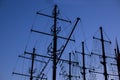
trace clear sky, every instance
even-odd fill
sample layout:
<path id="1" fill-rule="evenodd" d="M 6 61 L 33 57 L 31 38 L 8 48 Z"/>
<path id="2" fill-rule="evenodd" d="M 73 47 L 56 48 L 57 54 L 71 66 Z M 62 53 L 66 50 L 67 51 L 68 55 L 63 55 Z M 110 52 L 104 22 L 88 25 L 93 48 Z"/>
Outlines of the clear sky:
<path id="1" fill-rule="evenodd" d="M 61 12 L 62 16 L 68 17 L 70 20 L 75 21 L 73 20 L 77 17 L 79 17 L 81 18 L 81 22 L 82 28 L 80 25 L 81 30 L 79 31 L 83 31 L 84 34 L 81 33 L 80 35 L 85 35 L 85 40 L 88 40 L 88 43 L 87 43 L 91 51 L 91 47 L 92 37 L 96 31 L 97 30 L 98 30 L 101 25 L 107 34 L 110 39 L 113 43 L 113 48 L 115 45 L 115 38 L 117 37 L 119 44 L 120 42 L 120 0 L 0 0 L 0 80 L 9 80 L 10 77 L 14 67 L 18 55 L 24 52 L 25 46 L 26 45 L 29 34 L 29 31 L 34 21 L 36 11 L 40 10 L 45 9 L 54 5 L 54 4 L 58 4 L 58 6 Z"/>

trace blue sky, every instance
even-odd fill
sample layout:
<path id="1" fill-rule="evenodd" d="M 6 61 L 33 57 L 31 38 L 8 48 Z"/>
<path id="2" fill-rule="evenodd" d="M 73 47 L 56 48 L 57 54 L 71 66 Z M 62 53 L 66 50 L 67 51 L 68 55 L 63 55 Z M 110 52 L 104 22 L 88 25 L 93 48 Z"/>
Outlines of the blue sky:
<path id="1" fill-rule="evenodd" d="M 0 80 L 9 80 L 12 71 L 18 55 L 24 52 L 25 46 L 26 45 L 29 34 L 29 31 L 34 21 L 36 11 L 50 7 L 54 5 L 54 4 L 58 4 L 59 8 L 61 11 L 62 16 L 68 17 L 70 20 L 75 21 L 73 20 L 77 17 L 79 17 L 81 18 L 80 27 L 81 34 L 80 35 L 85 35 L 85 40 L 89 41 L 88 42 L 87 44 L 91 51 L 92 37 L 96 31 L 101 25 L 113 43 L 113 48 L 115 45 L 115 38 L 117 37 L 119 43 L 120 41 L 120 0 L 1 0 L 0 3 L 0 65 L 1 63 L 0 70 Z M 83 34 L 82 32 L 83 30 Z M 83 36 L 82 37 L 83 40 Z"/>

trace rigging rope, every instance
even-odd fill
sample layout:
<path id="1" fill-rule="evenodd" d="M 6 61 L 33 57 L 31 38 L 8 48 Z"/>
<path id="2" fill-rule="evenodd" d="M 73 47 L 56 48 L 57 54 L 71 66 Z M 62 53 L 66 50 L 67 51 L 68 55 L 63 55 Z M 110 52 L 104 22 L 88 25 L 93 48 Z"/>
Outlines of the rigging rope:
<path id="1" fill-rule="evenodd" d="M 53 8 L 53 4 L 52 6 L 49 6 L 38 11 L 39 12 L 46 10 L 50 8 Z"/>
<path id="2" fill-rule="evenodd" d="M 27 49 L 28 45 L 30 41 L 32 32 L 30 30 L 28 37 L 27 42 L 25 46 L 25 52 Z M 36 14 L 33 21 L 31 28 L 32 30 L 36 21 L 37 15 L 38 14 Z"/>
<path id="3" fill-rule="evenodd" d="M 10 80 L 13 80 L 13 74 L 14 76 L 13 72 L 15 72 L 17 66 L 18 60 L 19 62 L 19 57 L 17 57 L 17 59 L 13 68 Z"/>
<path id="4" fill-rule="evenodd" d="M 111 44 L 111 41 L 107 34 L 104 30 L 103 28 L 103 32 L 106 36 L 110 42 Z"/>

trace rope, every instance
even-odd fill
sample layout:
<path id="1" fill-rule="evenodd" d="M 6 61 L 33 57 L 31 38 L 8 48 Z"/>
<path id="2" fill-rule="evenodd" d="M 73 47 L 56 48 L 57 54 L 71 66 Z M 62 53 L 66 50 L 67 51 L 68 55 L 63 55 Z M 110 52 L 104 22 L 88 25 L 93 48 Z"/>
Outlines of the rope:
<path id="1" fill-rule="evenodd" d="M 112 41 L 110 39 L 104 30 L 103 31 L 104 33 L 110 42 Z"/>
<path id="2" fill-rule="evenodd" d="M 53 8 L 53 4 L 52 6 L 49 6 L 38 11 L 39 12 L 43 11 L 50 8 Z"/>
<path id="3" fill-rule="evenodd" d="M 25 46 L 25 52 L 27 49 L 28 45 L 30 41 L 32 32 L 30 30 L 28 37 L 27 42 Z M 37 14 L 36 14 L 33 21 L 31 28 L 32 30 L 33 28 L 37 18 Z"/>
<path id="4" fill-rule="evenodd" d="M 93 35 L 95 36 L 99 31 L 99 29 L 97 29 L 97 30 Z"/>
<path id="5" fill-rule="evenodd" d="M 19 60 L 18 56 L 17 59 L 13 68 L 12 72 L 14 72 L 16 70 L 17 64 Z M 11 76 L 10 80 L 13 80 L 13 75 L 15 74 L 11 74 Z"/>

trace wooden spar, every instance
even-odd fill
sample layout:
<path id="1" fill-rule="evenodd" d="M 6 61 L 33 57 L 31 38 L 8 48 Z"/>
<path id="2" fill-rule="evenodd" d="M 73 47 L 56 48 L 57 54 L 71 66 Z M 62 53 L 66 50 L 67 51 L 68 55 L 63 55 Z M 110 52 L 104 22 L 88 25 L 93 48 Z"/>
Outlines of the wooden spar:
<path id="1" fill-rule="evenodd" d="M 84 46 L 84 42 L 82 42 L 82 50 L 83 62 L 83 80 L 86 80 L 86 75 L 85 68 L 86 70 L 85 65 L 85 57 Z"/>

